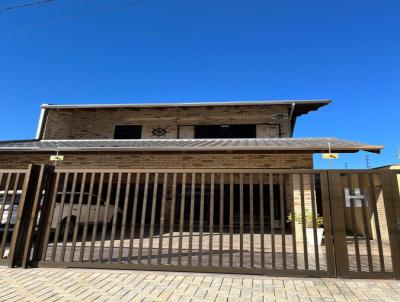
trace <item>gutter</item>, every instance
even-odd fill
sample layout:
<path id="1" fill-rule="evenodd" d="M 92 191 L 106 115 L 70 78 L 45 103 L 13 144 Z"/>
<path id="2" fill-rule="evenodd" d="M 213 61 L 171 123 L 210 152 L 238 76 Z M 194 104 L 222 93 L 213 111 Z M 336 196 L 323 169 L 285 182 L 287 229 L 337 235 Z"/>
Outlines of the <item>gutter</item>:
<path id="1" fill-rule="evenodd" d="M 294 111 L 296 104 L 294 101 L 291 105 L 289 116 L 290 128 L 290 134 L 291 138 L 293 136 L 294 126 L 294 122 L 292 121 L 294 113 Z"/>

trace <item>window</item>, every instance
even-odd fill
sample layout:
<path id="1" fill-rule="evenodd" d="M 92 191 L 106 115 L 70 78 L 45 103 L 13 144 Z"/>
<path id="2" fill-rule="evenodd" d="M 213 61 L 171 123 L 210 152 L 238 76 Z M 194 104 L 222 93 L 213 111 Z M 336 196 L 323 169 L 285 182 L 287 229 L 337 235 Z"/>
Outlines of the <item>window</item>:
<path id="1" fill-rule="evenodd" d="M 116 125 L 114 131 L 114 139 L 141 139 L 142 126 L 140 125 Z"/>
<path id="2" fill-rule="evenodd" d="M 195 133 L 194 137 L 197 139 L 218 138 L 256 138 L 256 125 L 248 124 L 243 124 L 239 125 L 195 125 Z"/>

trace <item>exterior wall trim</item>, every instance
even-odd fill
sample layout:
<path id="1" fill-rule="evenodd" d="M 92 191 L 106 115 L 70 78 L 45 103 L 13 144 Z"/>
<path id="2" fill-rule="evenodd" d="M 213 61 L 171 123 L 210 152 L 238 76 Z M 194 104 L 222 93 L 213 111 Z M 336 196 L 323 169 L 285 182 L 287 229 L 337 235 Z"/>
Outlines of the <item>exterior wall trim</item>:
<path id="1" fill-rule="evenodd" d="M 47 109 L 43 107 L 42 106 L 40 113 L 40 115 L 37 128 L 35 139 L 37 139 L 38 140 L 42 138 L 42 136 L 44 125 L 45 116 L 47 112 Z"/>

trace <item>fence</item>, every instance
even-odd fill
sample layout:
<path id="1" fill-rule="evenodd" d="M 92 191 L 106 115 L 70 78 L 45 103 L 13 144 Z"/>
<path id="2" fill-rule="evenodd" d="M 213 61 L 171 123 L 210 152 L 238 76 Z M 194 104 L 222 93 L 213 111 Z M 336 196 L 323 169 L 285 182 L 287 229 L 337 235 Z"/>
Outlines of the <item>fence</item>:
<path id="1" fill-rule="evenodd" d="M 2 262 L 12 266 L 71 267 L 164 270 L 306 276 L 378 277 L 399 278 L 399 232 L 397 228 L 399 194 L 394 172 L 375 170 L 352 171 L 232 169 L 215 170 L 184 169 L 168 170 L 54 170 L 50 167 L 31 166 L 28 170 L 17 172 L 25 178 L 15 183 L 16 176 L 11 175 L 9 183 L 15 186 L 9 199 L 5 180 L 0 182 L 0 190 L 4 191 L 2 208 L 17 198 L 15 192 L 21 191 L 17 209 L 18 214 L 12 232 L 6 228 L 10 220 L 1 228 L 3 238 L 10 238 L 7 258 L 4 253 Z M 9 172 L 3 171 L 7 179 Z"/>

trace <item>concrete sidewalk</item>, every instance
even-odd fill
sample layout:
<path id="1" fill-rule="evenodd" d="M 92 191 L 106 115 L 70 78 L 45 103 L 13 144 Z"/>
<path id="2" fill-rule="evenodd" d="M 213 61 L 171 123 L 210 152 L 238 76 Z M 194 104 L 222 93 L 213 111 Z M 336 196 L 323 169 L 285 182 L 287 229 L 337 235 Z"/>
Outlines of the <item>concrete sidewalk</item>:
<path id="1" fill-rule="evenodd" d="M 204 274 L 162 272 L 68 269 L 14 269 L 0 268 L 0 301 L 400 301 L 400 282 L 391 280 L 352 280 L 330 279 L 279 278 L 260 276 Z"/>

